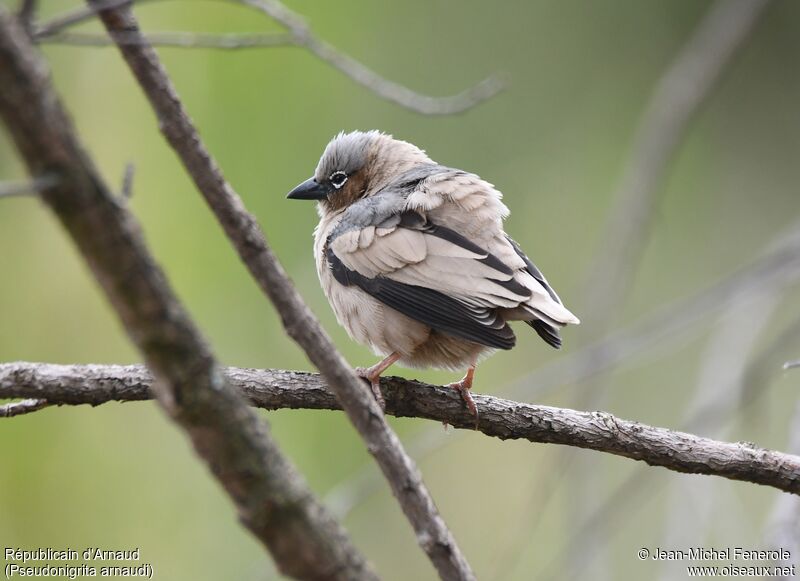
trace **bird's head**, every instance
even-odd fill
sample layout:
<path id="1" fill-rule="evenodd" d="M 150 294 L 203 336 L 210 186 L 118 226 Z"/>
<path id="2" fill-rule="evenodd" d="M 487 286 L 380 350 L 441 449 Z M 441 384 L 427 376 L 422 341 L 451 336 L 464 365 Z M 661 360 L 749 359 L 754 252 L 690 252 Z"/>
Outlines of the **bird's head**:
<path id="1" fill-rule="evenodd" d="M 288 199 L 319 200 L 322 212 L 334 212 L 345 208 L 356 201 L 380 191 L 400 175 L 417 166 L 433 163 L 424 151 L 409 143 L 395 139 L 389 135 L 374 130 L 367 132 L 357 131 L 337 134 L 327 145 L 318 164 L 313 177 L 296 186 L 288 195 Z"/>

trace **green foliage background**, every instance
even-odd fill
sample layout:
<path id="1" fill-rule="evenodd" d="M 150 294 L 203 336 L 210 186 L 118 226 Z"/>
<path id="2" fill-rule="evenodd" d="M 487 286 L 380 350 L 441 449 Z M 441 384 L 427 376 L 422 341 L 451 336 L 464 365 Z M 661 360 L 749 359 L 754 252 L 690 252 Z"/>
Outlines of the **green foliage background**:
<path id="1" fill-rule="evenodd" d="M 507 73 L 511 84 L 505 93 L 461 116 L 423 117 L 383 101 L 298 48 L 233 51 L 165 49 L 160 52 L 185 103 L 229 180 L 260 220 L 284 266 L 352 364 L 370 364 L 374 356 L 351 342 L 337 325 L 317 283 L 311 255 L 311 234 L 317 218 L 312 205 L 285 201 L 284 193 L 311 173 L 327 140 L 340 130 L 378 128 L 422 146 L 436 161 L 475 172 L 497 185 L 513 212 L 507 226 L 580 317 L 580 300 L 592 286 L 583 277 L 600 251 L 598 239 L 638 121 L 655 83 L 710 4 L 696 0 L 512 1 L 445 0 L 396 2 L 290 0 L 320 36 L 390 78 L 428 94 L 452 94 L 498 70 Z M 0 546 L 141 548 L 143 560 L 154 564 L 157 580 L 277 578 L 264 551 L 238 524 L 229 501 L 195 457 L 187 441 L 153 404 L 111 404 L 100 407 L 59 408 L 0 422 Z M 696 119 L 669 175 L 636 282 L 617 328 L 661 304 L 703 288 L 751 260 L 799 217 L 800 4 L 786 0 L 771 4 L 754 35 Z M 249 277 L 159 132 L 148 104 L 114 49 L 44 46 L 54 78 L 85 143 L 109 182 L 119 183 L 126 161 L 137 165 L 131 207 L 141 221 L 150 246 L 222 361 L 229 365 L 309 369 L 308 360 L 282 332 L 276 315 Z M 545 480 L 564 454 L 594 454 L 441 430 L 432 437 L 447 443 L 419 463 L 444 515 L 481 579 L 532 579 L 566 546 L 569 559 L 589 552 L 575 543 L 568 478 L 555 481 L 555 494 L 547 505 Z M 0 361 L 128 363 L 140 361 L 75 250 L 43 206 L 31 197 L 0 200 Z M 606 409 L 623 417 L 674 428 L 681 426 L 716 319 L 710 316 L 683 340 L 631 360 L 613 374 Z M 321 496 L 371 462 L 361 442 L 340 413 L 290 411 L 265 414 L 282 445 Z M 602 533 L 615 578 L 652 578 L 660 571 L 655 564 L 638 562 L 636 549 L 661 544 L 670 485 L 705 481 L 654 468 L 650 486 L 637 502 L 620 507 Z M 428 579 L 434 575 L 386 486 L 349 515 L 346 526 L 386 579 Z M 714 525 L 700 530 L 685 522 L 685 546 L 760 546 L 765 522 L 777 492 L 752 485 L 715 480 Z M 279 30 L 274 24 L 233 2 L 149 2 L 137 10 L 145 29 L 235 32 Z M 800 374 L 779 374 L 782 357 L 800 356 L 800 344 L 777 353 L 761 406 L 733 423 L 728 438 L 783 450 Z M 566 330 L 564 351 L 554 352 L 522 327 L 517 349 L 489 359 L 478 372 L 476 391 L 490 393 L 576 348 L 583 330 Z M 602 455 L 594 462 L 593 492 L 601 499 L 638 466 L 627 460 Z M 765 345 L 800 314 L 800 296 L 790 288 L 759 343 Z M 0 133 L 0 179 L 25 179 L 25 173 L 6 134 Z M 405 440 L 429 426 L 420 420 L 391 420 Z M 578 386 L 565 386 L 542 404 L 570 405 Z M 452 373 L 394 371 L 433 382 L 452 381 Z M 42 0 L 42 15 L 58 14 L 75 2 Z"/>

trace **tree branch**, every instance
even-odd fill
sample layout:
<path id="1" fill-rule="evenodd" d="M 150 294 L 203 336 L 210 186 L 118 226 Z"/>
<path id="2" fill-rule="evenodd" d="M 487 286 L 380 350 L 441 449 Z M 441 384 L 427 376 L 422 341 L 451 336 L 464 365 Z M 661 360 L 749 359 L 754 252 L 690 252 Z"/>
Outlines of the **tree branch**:
<path id="1" fill-rule="evenodd" d="M 383 99 L 420 113 L 430 115 L 449 115 L 462 112 L 494 96 L 504 88 L 504 82 L 496 76 L 490 76 L 472 87 L 458 94 L 449 97 L 437 98 L 417 93 L 404 86 L 384 78 L 355 59 L 315 36 L 306 23 L 298 14 L 290 10 L 282 3 L 276 0 L 237 0 L 263 13 L 284 26 L 294 37 L 298 45 L 303 46 L 314 55 Z"/>
<path id="2" fill-rule="evenodd" d="M 760 448 L 750 443 L 730 443 L 621 419 L 604 412 L 587 412 L 529 404 L 476 394 L 474 398 L 479 410 L 479 430 L 486 435 L 503 439 L 525 439 L 533 442 L 558 444 L 589 449 L 642 461 L 678 472 L 711 475 L 769 486 L 795 494 L 800 494 L 800 457 Z M 0 364 L 0 397 L 20 397 L 46 399 L 50 404 L 98 405 L 111 401 L 133 401 L 150 399 L 153 379 L 143 365 L 63 365 L 19 362 Z M 339 410 L 341 405 L 320 375 L 302 372 L 228 367 L 224 371 L 226 378 L 255 406 L 270 410 L 287 408 L 296 409 Z M 400 417 L 416 417 L 447 423 L 457 428 L 470 429 L 474 428 L 474 420 L 455 390 L 395 377 L 383 378 L 381 386 L 387 403 L 387 413 Z"/>
<path id="3" fill-rule="evenodd" d="M 0 405 L 0 418 L 8 418 L 28 414 L 42 409 L 50 405 L 46 400 L 40 399 L 26 399 L 21 401 L 8 403 Z"/>
<path id="4" fill-rule="evenodd" d="M 148 45 L 177 48 L 206 48 L 228 50 L 235 50 L 257 48 L 270 48 L 284 46 L 296 46 L 297 44 L 292 35 L 283 33 L 251 34 L 208 34 L 184 32 L 160 32 L 150 33 L 143 39 Z M 80 46 L 112 46 L 116 44 L 127 45 L 141 44 L 142 40 L 139 35 L 127 35 L 123 33 L 115 34 L 113 38 L 108 35 L 74 32 L 62 32 L 41 38 L 40 43 Z"/>
<path id="5" fill-rule="evenodd" d="M 455 95 L 443 97 L 434 97 L 416 92 L 405 86 L 387 79 L 355 59 L 314 35 L 302 17 L 277 0 L 230 0 L 236 3 L 255 9 L 286 28 L 288 32 L 284 34 L 240 35 L 207 35 L 187 33 L 154 33 L 148 37 L 154 45 L 178 47 L 198 47 L 228 49 L 236 49 L 281 46 L 295 46 L 302 47 L 343 74 L 383 99 L 415 112 L 427 115 L 450 115 L 464 112 L 493 97 L 505 88 L 505 82 L 497 75 L 491 76 Z M 63 32 L 68 28 L 94 18 L 99 10 L 116 8 L 133 4 L 133 0 L 93 0 L 91 5 L 71 11 L 35 28 L 34 36 L 38 42 L 58 42 L 68 44 L 91 46 L 104 46 L 109 43 L 108 39 L 102 40 L 95 35 L 81 34 L 68 34 Z M 135 36 L 126 37 L 123 33 L 119 38 L 119 44 L 142 44 Z"/>
<path id="6" fill-rule="evenodd" d="M 119 46 L 121 53 L 144 91 L 158 118 L 161 131 L 178 155 L 244 263 L 276 309 L 287 332 L 303 349 L 314 365 L 321 371 L 384 474 L 416 534 L 417 540 L 443 579 L 464 580 L 475 579 L 472 570 L 438 511 L 417 467 L 387 423 L 371 392 L 342 357 L 294 287 L 269 247 L 257 221 L 245 208 L 243 202 L 223 176 L 221 171 L 203 143 L 155 52 L 143 39 L 141 44 Z M 100 18 L 110 33 L 141 34 L 131 10 L 125 6 L 117 9 L 100 11 Z M 88 0 L 95 4 L 101 0 Z"/>
<path id="7" fill-rule="evenodd" d="M 283 574 L 302 579 L 376 579 L 374 575 L 343 529 L 315 498 L 304 481 L 282 454 L 263 423 L 225 379 L 211 351 L 174 294 L 165 277 L 147 249 L 138 223 L 102 180 L 75 133 L 74 128 L 51 85 L 47 67 L 14 17 L 0 5 L 0 113 L 31 175 L 57 175 L 59 182 L 42 190 L 41 196 L 72 238 L 124 324 L 125 330 L 144 356 L 155 377 L 154 391 L 162 407 L 186 430 L 196 448 L 236 505 L 242 522 L 269 549 Z"/>

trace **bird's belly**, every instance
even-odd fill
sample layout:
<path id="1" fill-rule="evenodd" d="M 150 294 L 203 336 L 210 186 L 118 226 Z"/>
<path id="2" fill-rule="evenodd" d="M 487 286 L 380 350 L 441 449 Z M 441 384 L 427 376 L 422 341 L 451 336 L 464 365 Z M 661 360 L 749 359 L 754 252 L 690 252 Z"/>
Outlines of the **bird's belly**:
<path id="1" fill-rule="evenodd" d="M 330 303 L 338 322 L 342 325 L 353 340 L 369 347 L 377 354 L 385 356 L 397 351 L 406 356 L 411 354 L 417 346 L 425 341 L 430 333 L 429 327 L 402 314 L 388 307 L 356 286 L 344 286 L 334 279 L 329 269 L 323 265 L 318 272 L 324 292 Z"/>
<path id="2" fill-rule="evenodd" d="M 403 366 L 415 368 L 434 368 L 450 370 L 463 370 L 474 364 L 480 359 L 492 354 L 495 350 L 489 347 L 438 332 L 434 330 L 429 335 L 426 341 L 420 344 L 408 357 L 400 359 L 398 363 Z"/>
<path id="3" fill-rule="evenodd" d="M 338 321 L 354 341 L 371 348 L 374 353 L 385 356 L 398 351 L 401 355 L 398 365 L 415 368 L 435 368 L 455 370 L 463 370 L 479 358 L 493 351 L 485 346 L 437 332 L 428 326 L 405 315 L 385 305 L 356 286 L 344 286 L 334 279 L 329 269 L 322 265 L 318 272 L 323 289 Z"/>

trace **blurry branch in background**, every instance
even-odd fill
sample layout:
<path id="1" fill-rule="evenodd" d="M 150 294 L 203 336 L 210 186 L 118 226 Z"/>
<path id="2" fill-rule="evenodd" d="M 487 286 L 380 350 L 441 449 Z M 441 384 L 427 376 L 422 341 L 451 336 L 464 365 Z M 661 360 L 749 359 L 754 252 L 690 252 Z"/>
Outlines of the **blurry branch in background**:
<path id="1" fill-rule="evenodd" d="M 794 361 L 789 361 L 785 363 L 784 362 L 783 369 L 786 370 L 800 367 L 800 360 L 796 360 Z"/>
<path id="2" fill-rule="evenodd" d="M 21 0 L 19 8 L 17 12 L 17 17 L 21 26 L 30 34 L 33 20 L 35 15 L 37 0 Z"/>
<path id="3" fill-rule="evenodd" d="M 479 432 L 502 439 L 525 439 L 533 442 L 558 444 L 595 450 L 633 459 L 679 472 L 711 475 L 769 486 L 800 495 L 800 457 L 759 448 L 749 443 L 730 443 L 624 420 L 602 412 L 587 412 L 528 404 L 475 394 L 475 400 L 479 410 Z M 0 397 L 30 397 L 47 400 L 51 404 L 79 405 L 84 404 L 98 405 L 110 401 L 131 401 L 149 399 L 153 379 L 144 366 L 84 365 L 63 365 L 19 362 L 0 364 Z M 267 409 L 341 409 L 341 405 L 321 376 L 303 372 L 238 368 L 229 367 L 223 372 L 230 385 L 234 386 L 255 406 Z M 381 384 L 387 405 L 386 413 L 401 417 L 415 417 L 445 422 L 457 428 L 474 428 L 474 417 L 454 390 L 411 380 L 393 377 L 383 379 Z"/>
<path id="4" fill-rule="evenodd" d="M 120 195 L 124 198 L 128 199 L 132 197 L 133 180 L 135 172 L 135 166 L 132 162 L 128 162 L 124 169 L 120 191 Z"/>
<path id="5" fill-rule="evenodd" d="M 740 397 L 739 407 L 747 406 L 760 395 L 760 391 L 772 381 L 781 372 L 780 360 L 784 357 L 780 354 L 789 350 L 793 351 L 800 346 L 800 316 L 789 322 L 780 333 L 763 347 L 758 355 L 749 362 L 747 369 L 742 378 L 742 384 L 738 390 Z M 786 372 L 788 363 L 783 363 L 782 369 Z"/>
<path id="6" fill-rule="evenodd" d="M 264 424 L 225 378 L 218 363 L 146 247 L 139 224 L 107 187 L 75 133 L 74 128 L 50 82 L 48 68 L 15 18 L 0 5 L 0 113 L 30 175 L 56 174 L 59 181 L 41 191 L 41 197 L 62 224 L 111 303 L 132 342 L 137 346 L 157 380 L 153 390 L 161 406 L 184 431 L 237 507 L 240 520 L 269 551 L 283 574 L 300 579 L 377 579 L 367 563 L 352 544 L 345 531 L 314 496 L 300 475 L 283 455 Z M 29 402 L 16 410 L 41 404 Z"/>
<path id="7" fill-rule="evenodd" d="M 197 132 L 156 53 L 142 38 L 142 42 L 134 45 L 120 45 L 119 49 L 154 110 L 162 133 L 177 155 L 254 279 L 274 306 L 288 335 L 300 345 L 310 360 L 322 373 L 371 454 L 382 470 L 397 500 L 415 532 L 417 541 L 443 579 L 474 580 L 474 573 L 440 514 L 423 480 L 420 471 L 388 424 L 372 393 L 341 355 L 295 288 L 270 248 L 256 219 L 247 211 L 242 200 L 227 181 Z M 132 12 L 126 5 L 119 8 L 99 11 L 99 16 L 109 33 L 141 34 Z M 97 6 L 101 0 L 88 0 Z"/>
<path id="8" fill-rule="evenodd" d="M 504 88 L 504 84 L 499 78 L 494 76 L 487 78 L 459 94 L 448 97 L 436 98 L 417 93 L 404 86 L 384 78 L 353 58 L 313 35 L 305 21 L 298 15 L 276 0 L 238 0 L 243 4 L 250 6 L 260 11 L 286 27 L 299 43 L 313 54 L 381 98 L 422 114 L 435 115 L 446 115 L 462 112 L 494 96 Z"/>
<path id="9" fill-rule="evenodd" d="M 694 394 L 688 406 L 686 416 L 691 417 L 727 398 L 740 401 L 744 378 L 747 372 L 748 364 L 762 339 L 763 332 L 772 322 L 772 315 L 779 307 L 783 294 L 781 285 L 764 285 L 732 301 L 720 317 L 718 325 L 709 339 L 696 382 Z M 658 546 L 667 547 L 691 546 L 699 539 L 714 537 L 714 525 L 719 526 L 721 518 L 713 518 L 723 493 L 716 480 L 709 479 L 698 483 L 688 482 L 684 479 L 677 479 L 669 485 L 664 531 Z M 661 580 L 668 581 L 681 576 L 683 570 L 677 562 L 663 561 L 661 565 Z M 722 439 L 729 438 L 730 424 L 719 423 L 715 426 L 702 426 L 703 434 Z M 741 313 L 759 313 L 754 317 L 744 317 Z M 690 521 L 694 523 L 691 531 L 684 525 Z"/>
<path id="10" fill-rule="evenodd" d="M 284 27 L 288 32 L 277 34 L 255 34 L 215 35 L 175 32 L 153 33 L 145 37 L 118 31 L 109 38 L 86 33 L 65 33 L 65 29 L 94 18 L 99 10 L 133 4 L 133 0 L 106 0 L 94 2 L 90 6 L 77 9 L 33 28 L 35 41 L 86 46 L 103 46 L 115 43 L 120 45 L 147 44 L 176 47 L 195 48 L 237 49 L 283 46 L 302 47 L 343 74 L 383 99 L 415 112 L 428 115 L 450 115 L 463 112 L 491 98 L 504 89 L 505 83 L 497 76 L 491 76 L 455 95 L 444 97 L 433 97 L 413 91 L 405 86 L 385 78 L 355 59 L 314 35 L 304 19 L 277 0 L 228 0 L 256 10 Z"/>
<path id="11" fill-rule="evenodd" d="M 179 48 L 206 48 L 226 50 L 233 50 L 257 48 L 269 48 L 283 46 L 296 46 L 296 42 L 291 35 L 283 33 L 249 34 L 209 34 L 182 32 L 165 32 L 149 33 L 144 39 L 139 35 L 127 35 L 123 33 L 115 33 L 112 38 L 108 35 L 74 32 L 63 32 L 42 39 L 41 43 L 70 45 L 77 46 L 92 46 L 135 45 L 144 42 L 152 46 Z"/>
<path id="12" fill-rule="evenodd" d="M 665 72 L 659 78 L 637 128 L 629 156 L 617 189 L 612 198 L 611 208 L 584 286 L 588 290 L 578 310 L 584 323 L 583 332 L 595 338 L 605 335 L 622 312 L 649 238 L 661 193 L 671 164 L 685 139 L 693 119 L 714 90 L 740 48 L 745 45 L 769 0 L 716 0 Z M 597 496 L 590 493 L 590 486 L 596 489 L 597 485 L 591 478 L 593 458 L 566 458 L 562 461 L 574 463 L 569 477 L 575 501 L 569 505 L 574 521 L 586 513 Z M 577 407 L 593 409 L 603 407 L 608 386 L 601 375 L 591 384 L 584 385 L 574 403 Z M 564 564 L 566 570 L 583 568 L 588 546 L 602 545 L 602 538 L 597 538 L 586 538 L 586 546 L 575 546 Z M 605 554 L 600 554 L 592 567 L 593 577 L 599 581 L 611 577 Z M 607 356 L 601 351 L 595 355 L 600 361 Z M 564 470 L 557 469 L 550 474 L 560 474 Z"/>
<path id="13" fill-rule="evenodd" d="M 764 287 L 780 288 L 796 282 L 800 276 L 800 221 L 779 235 L 750 263 L 708 287 L 689 296 L 655 308 L 649 313 L 640 317 L 628 326 L 545 365 L 516 381 L 508 393 L 511 397 L 542 398 L 561 386 L 583 382 L 652 350 L 667 339 L 679 336 L 692 326 L 696 325 L 709 315 L 726 308 L 733 302 Z"/>
<path id="14" fill-rule="evenodd" d="M 583 318 L 598 332 L 603 332 L 616 317 L 628 294 L 634 275 L 647 241 L 668 169 L 684 140 L 693 119 L 713 91 L 738 50 L 744 46 L 769 0 L 717 0 L 657 84 L 637 129 L 629 158 L 613 200 L 604 234 L 598 246 L 601 250 L 593 262 L 593 268 L 588 277 L 590 292 L 585 296 Z"/>
<path id="15" fill-rule="evenodd" d="M 33 28 L 35 41 L 54 35 L 70 27 L 75 26 L 94 19 L 98 11 L 102 8 L 114 8 L 127 4 L 131 4 L 135 1 L 140 5 L 148 0 L 104 0 L 93 6 L 79 6 L 52 19 L 42 24 L 36 24 Z"/>

